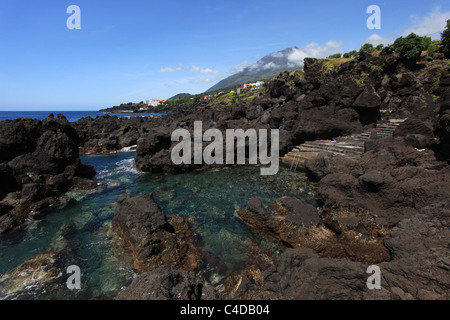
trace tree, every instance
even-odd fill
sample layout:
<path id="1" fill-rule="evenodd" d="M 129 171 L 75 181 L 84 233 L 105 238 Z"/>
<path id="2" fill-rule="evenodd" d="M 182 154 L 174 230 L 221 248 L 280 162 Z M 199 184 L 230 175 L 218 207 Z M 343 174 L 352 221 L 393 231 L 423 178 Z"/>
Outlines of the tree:
<path id="1" fill-rule="evenodd" d="M 447 24 L 446 28 L 442 34 L 441 35 L 441 52 L 443 52 L 445 56 L 445 58 L 450 58 L 450 18 L 448 21 L 447 19 Z"/>
<path id="2" fill-rule="evenodd" d="M 431 37 L 421 37 L 413 33 L 412 33 L 405 38 L 401 37 L 395 40 L 394 45 L 395 51 L 400 54 L 400 56 L 408 62 L 408 63 L 413 64 L 419 61 L 422 51 L 427 49 L 431 43 Z"/>
<path id="3" fill-rule="evenodd" d="M 365 43 L 360 49 L 359 54 L 361 54 L 363 52 L 371 53 L 376 50 L 375 49 L 372 44 L 368 43 Z"/>
<path id="4" fill-rule="evenodd" d="M 327 58 L 341 58 L 342 57 L 341 53 L 337 53 L 335 54 L 331 55 Z"/>
<path id="5" fill-rule="evenodd" d="M 343 57 L 346 58 L 350 58 L 354 57 L 358 55 L 358 51 L 354 50 L 353 50 L 349 52 L 344 54 Z"/>
<path id="6" fill-rule="evenodd" d="M 384 44 L 380 44 L 374 48 L 376 49 L 374 50 L 382 50 L 384 48 Z"/>

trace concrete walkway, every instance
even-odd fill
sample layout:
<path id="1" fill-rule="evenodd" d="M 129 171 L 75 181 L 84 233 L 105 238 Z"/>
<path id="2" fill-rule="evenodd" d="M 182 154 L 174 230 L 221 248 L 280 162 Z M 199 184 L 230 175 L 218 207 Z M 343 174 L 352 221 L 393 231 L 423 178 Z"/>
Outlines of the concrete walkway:
<path id="1" fill-rule="evenodd" d="M 380 124 L 377 127 L 356 135 L 346 136 L 337 138 L 331 141 L 321 140 L 306 142 L 298 146 L 291 148 L 290 152 L 281 158 L 281 164 L 290 167 L 292 171 L 300 170 L 304 170 L 304 163 L 306 159 L 314 157 L 321 152 L 325 152 L 333 156 L 338 155 L 350 158 L 356 158 L 361 156 L 364 151 L 364 142 L 370 139 L 371 134 L 376 133 L 377 137 L 392 137 L 398 125 L 405 120 L 392 120 L 388 122 Z"/>

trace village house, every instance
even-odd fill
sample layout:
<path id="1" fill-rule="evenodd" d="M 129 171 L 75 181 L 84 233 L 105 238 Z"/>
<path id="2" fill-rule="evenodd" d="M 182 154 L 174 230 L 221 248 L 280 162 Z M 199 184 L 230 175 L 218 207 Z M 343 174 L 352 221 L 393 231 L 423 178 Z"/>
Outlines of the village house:
<path id="1" fill-rule="evenodd" d="M 159 99 L 153 99 L 149 100 L 146 100 L 146 104 L 149 106 L 155 107 L 166 101 L 167 100 Z"/>
<path id="2" fill-rule="evenodd" d="M 258 81 L 254 83 L 249 83 L 245 84 L 240 88 L 237 89 L 237 94 L 241 94 L 246 92 L 255 90 L 260 89 L 263 87 L 265 82 L 263 81 Z"/>

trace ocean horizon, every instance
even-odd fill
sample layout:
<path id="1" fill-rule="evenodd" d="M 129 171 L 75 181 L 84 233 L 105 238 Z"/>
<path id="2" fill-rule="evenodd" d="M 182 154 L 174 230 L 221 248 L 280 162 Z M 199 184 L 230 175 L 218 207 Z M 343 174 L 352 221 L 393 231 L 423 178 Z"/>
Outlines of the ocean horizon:
<path id="1" fill-rule="evenodd" d="M 67 118 L 69 122 L 75 122 L 83 118 L 88 117 L 95 118 L 99 116 L 107 115 L 121 117 L 145 117 L 149 116 L 158 117 L 162 116 L 165 114 L 155 113 L 108 113 L 96 111 L 0 111 L 0 121 L 7 120 L 12 120 L 22 118 L 26 118 L 42 120 L 48 117 L 51 112 L 56 118 L 57 114 L 63 114 Z"/>

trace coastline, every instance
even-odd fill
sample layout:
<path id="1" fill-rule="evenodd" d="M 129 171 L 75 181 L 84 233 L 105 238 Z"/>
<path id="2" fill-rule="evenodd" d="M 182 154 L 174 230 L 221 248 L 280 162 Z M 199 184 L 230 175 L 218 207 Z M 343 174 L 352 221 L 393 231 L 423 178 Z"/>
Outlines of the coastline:
<path id="1" fill-rule="evenodd" d="M 274 260 L 261 249 L 252 264 L 234 272 L 212 287 L 196 274 L 204 258 L 217 263 L 211 256 L 199 254 L 192 240 L 191 222 L 180 215 L 170 218 L 155 205 L 150 196 L 129 195 L 115 213 L 119 217 L 114 224 L 128 250 L 133 253 L 139 275 L 120 297 L 131 300 L 146 298 L 139 294 L 173 277 L 179 277 L 184 287 L 205 286 L 206 298 L 235 300 L 276 299 L 296 300 L 301 299 L 448 299 L 449 278 L 445 259 L 448 255 L 450 171 L 448 164 L 448 98 L 450 73 L 445 60 L 438 57 L 430 63 L 425 56 L 419 69 L 410 68 L 391 49 L 387 48 L 376 55 L 367 54 L 336 66 L 331 73 L 326 67 L 329 60 L 305 59 L 305 71 L 283 73 L 269 83 L 265 93 L 248 102 L 222 108 L 188 107 L 169 111 L 167 117 L 150 118 L 136 117 L 112 117 L 84 118 L 69 124 L 76 134 L 59 144 L 62 149 L 70 148 L 73 152 L 80 147 L 98 154 L 116 152 L 136 145 L 135 163 L 137 170 L 151 174 L 185 174 L 198 169 L 209 170 L 207 166 L 186 166 L 178 169 L 170 162 L 171 134 L 177 127 L 193 130 L 194 121 L 202 121 L 205 128 L 248 128 L 280 130 L 280 156 L 284 156 L 290 147 L 317 140 L 334 141 L 339 137 L 359 135 L 373 129 L 368 139 L 364 141 L 362 154 L 352 158 L 331 152 L 312 152 L 303 167 L 310 183 L 317 184 L 317 198 L 319 210 L 294 197 L 281 196 L 264 206 L 258 197 L 248 197 L 246 207 L 236 208 L 235 214 L 255 234 L 275 240 L 281 247 L 281 256 Z M 366 284 L 368 267 L 376 264 L 381 270 L 381 290 L 371 290 Z M 378 123 L 391 119 L 408 119 L 387 135 L 377 135 Z M 14 190 L 15 195 L 37 197 L 38 192 L 27 183 Z M 178 288 L 176 284 L 157 294 L 156 299 L 171 299 Z M 169 259 L 163 248 L 175 244 L 184 249 Z M 438 85 L 432 84 L 428 72 L 436 72 L 436 64 L 440 73 Z M 68 125 L 64 119 L 47 119 L 42 122 L 62 126 Z M 409 97 L 426 97 L 436 95 L 425 108 L 420 100 Z M 374 71 L 362 81 L 354 81 L 366 68 Z M 17 158 L 29 153 L 34 156 L 33 144 L 29 150 L 17 150 Z M 183 197 L 200 197 L 203 191 L 199 188 Z M 79 153 L 75 153 L 66 166 L 79 159 Z M 37 178 L 41 187 L 50 180 Z M 162 190 L 170 200 L 172 190 Z M 162 238 L 166 246 L 160 247 L 157 238 Z M 6 217 L 9 213 L 7 203 L 3 203 Z M 140 212 L 134 216 L 123 211 Z M 391 107 L 389 114 L 380 111 Z M 143 228 L 129 227 L 142 224 Z M 18 146 L 15 141 L 7 145 Z"/>
<path id="2" fill-rule="evenodd" d="M 65 116 L 69 122 L 75 122 L 83 118 L 89 117 L 93 118 L 100 117 L 107 115 L 112 117 L 116 116 L 117 117 L 157 117 L 164 116 L 164 114 L 154 113 L 113 113 L 98 111 L 72 111 L 65 110 L 61 111 L 0 111 L 0 121 L 9 120 L 14 120 L 20 118 L 34 119 L 43 120 L 47 118 L 49 114 L 55 114 L 53 115 L 61 114 Z"/>

